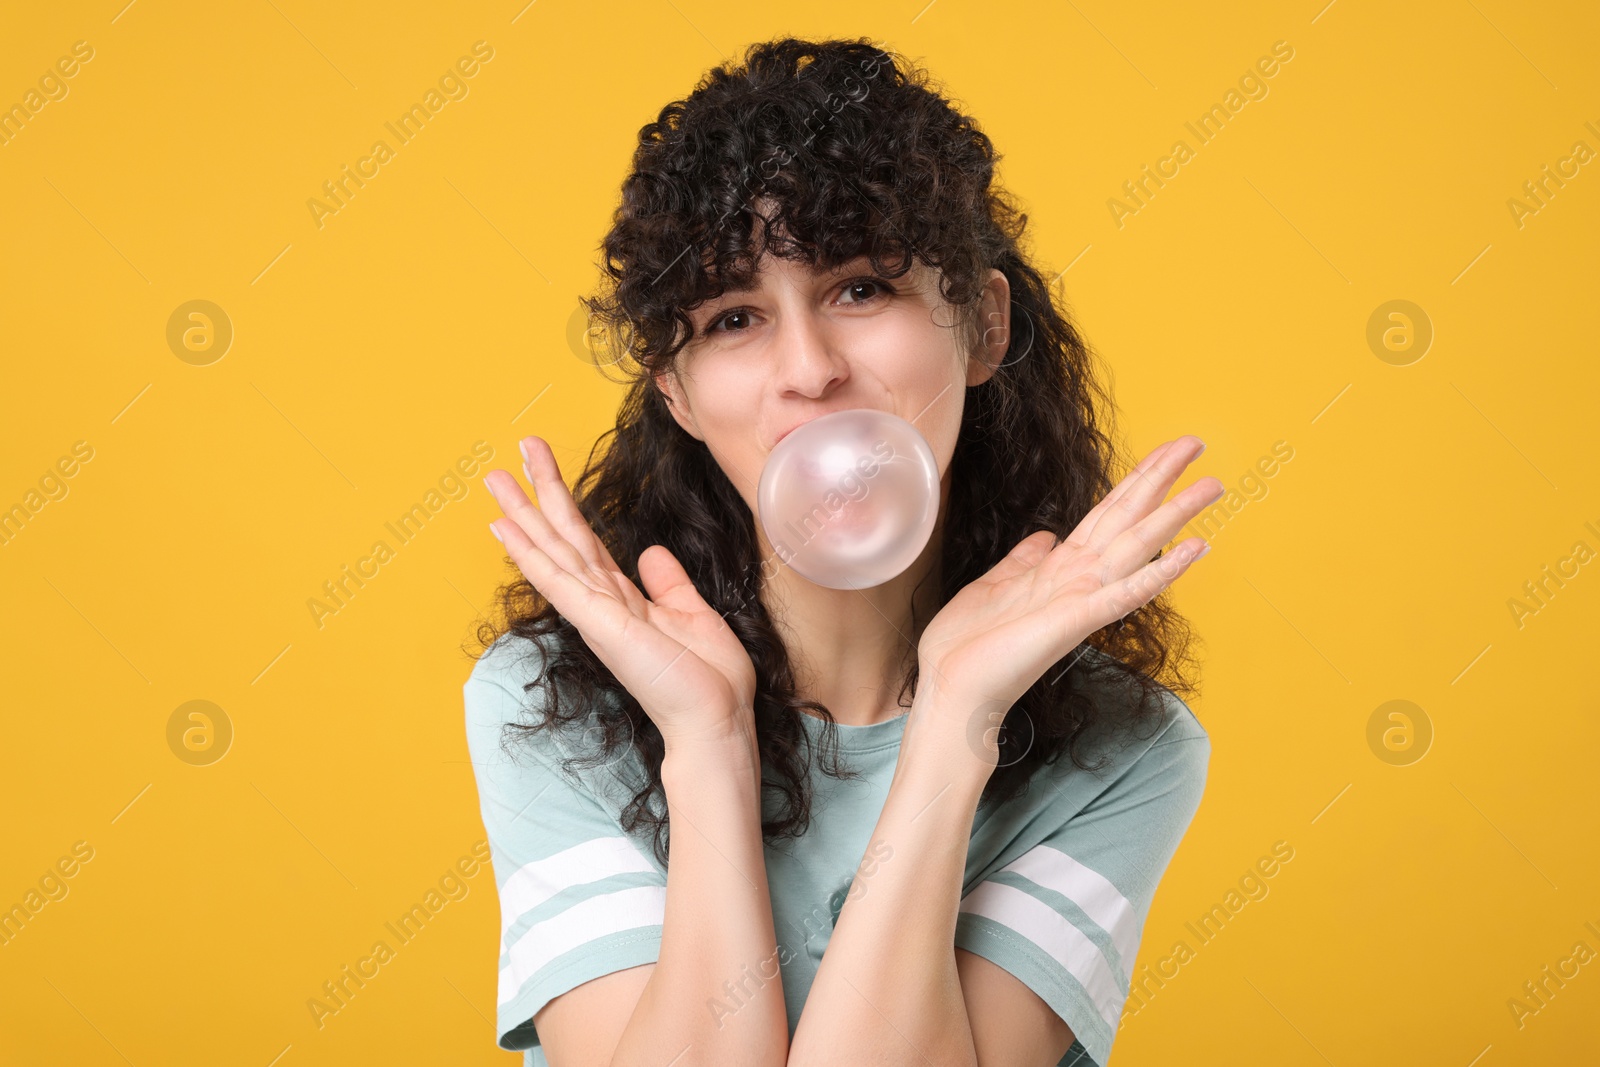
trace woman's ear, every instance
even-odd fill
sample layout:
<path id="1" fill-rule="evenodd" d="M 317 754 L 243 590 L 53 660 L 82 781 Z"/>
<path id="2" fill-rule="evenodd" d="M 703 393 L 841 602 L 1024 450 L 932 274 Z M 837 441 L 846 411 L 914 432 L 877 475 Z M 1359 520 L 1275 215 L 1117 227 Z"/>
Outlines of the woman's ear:
<path id="1" fill-rule="evenodd" d="M 697 440 L 704 439 L 688 406 L 680 383 L 673 372 L 665 371 L 654 376 L 653 381 L 655 386 L 664 396 L 669 411 L 684 430 Z"/>
<path id="2" fill-rule="evenodd" d="M 973 358 L 968 361 L 966 383 L 969 387 L 982 384 L 991 378 L 1004 359 L 1011 340 L 1010 312 L 1011 308 L 1009 281 L 999 269 L 991 269 L 990 276 L 980 297 L 978 317 L 978 344 Z"/>

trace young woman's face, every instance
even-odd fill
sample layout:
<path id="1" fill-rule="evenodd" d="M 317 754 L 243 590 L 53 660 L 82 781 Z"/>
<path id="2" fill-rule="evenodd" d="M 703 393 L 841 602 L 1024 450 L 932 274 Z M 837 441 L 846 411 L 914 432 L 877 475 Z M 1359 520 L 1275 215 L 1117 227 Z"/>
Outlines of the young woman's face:
<path id="1" fill-rule="evenodd" d="M 911 423 L 930 442 L 943 482 L 960 427 L 966 387 L 986 382 L 1004 355 L 1009 332 L 1009 286 L 1002 272 L 992 269 L 980 302 L 977 330 L 959 324 L 955 309 L 940 298 L 938 272 L 918 261 L 909 272 L 891 281 L 876 279 L 866 256 L 830 272 L 812 272 L 806 265 L 768 255 L 762 258 L 753 291 L 726 293 L 689 313 L 696 334 L 679 353 L 674 370 L 655 379 L 680 426 L 705 444 L 754 514 L 758 481 L 768 456 L 782 435 L 810 419 L 842 409 L 866 408 L 889 412 Z"/>

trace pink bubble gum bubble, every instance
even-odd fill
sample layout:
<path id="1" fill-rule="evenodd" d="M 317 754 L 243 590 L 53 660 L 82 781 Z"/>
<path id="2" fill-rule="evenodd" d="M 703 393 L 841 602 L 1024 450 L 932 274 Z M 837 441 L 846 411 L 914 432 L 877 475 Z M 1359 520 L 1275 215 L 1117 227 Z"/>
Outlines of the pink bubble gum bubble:
<path id="1" fill-rule="evenodd" d="M 930 446 L 914 425 L 890 413 L 871 409 L 851 409 L 820 416 L 792 431 L 775 446 L 764 467 L 757 489 L 758 518 L 780 561 L 815 584 L 835 589 L 860 589 L 881 585 L 907 570 L 927 544 L 936 523 L 939 500 L 939 471 Z"/>

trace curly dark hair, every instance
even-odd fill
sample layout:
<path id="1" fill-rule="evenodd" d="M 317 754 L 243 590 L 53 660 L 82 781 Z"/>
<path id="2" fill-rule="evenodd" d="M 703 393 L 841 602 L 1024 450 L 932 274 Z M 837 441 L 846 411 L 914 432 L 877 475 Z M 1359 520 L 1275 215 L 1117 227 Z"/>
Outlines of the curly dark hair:
<path id="1" fill-rule="evenodd" d="M 856 776 L 838 763 L 833 716 L 822 703 L 798 699 L 788 651 L 760 598 L 756 519 L 705 445 L 678 426 L 653 382 L 695 333 L 688 311 L 722 294 L 725 283 L 749 282 L 764 251 L 826 270 L 867 254 L 884 277 L 899 277 L 916 258 L 940 270 L 941 292 L 976 345 L 980 286 L 994 267 L 1010 281 L 1012 331 L 1005 357 L 988 381 L 969 388 L 955 451 L 937 580 L 939 606 L 990 569 L 1027 535 L 1045 527 L 1063 538 L 1113 487 L 1115 447 L 1101 425 L 1111 417 L 1110 397 L 1096 379 L 1090 351 L 1020 244 L 1027 217 L 993 181 L 998 157 L 987 135 L 932 87 L 927 72 L 864 39 L 810 41 L 786 37 L 752 45 L 743 58 L 707 71 L 687 100 L 669 103 L 643 128 L 607 235 L 600 295 L 581 299 L 593 329 L 615 355 L 596 362 L 623 370 L 630 383 L 613 429 L 601 435 L 572 491 L 579 510 L 636 585 L 638 556 L 653 543 L 667 547 L 739 638 L 757 670 L 755 713 L 765 789 L 779 794 L 778 815 L 761 823 L 767 841 L 804 834 L 810 820 L 809 760 L 834 778 Z M 999 760 L 979 803 L 997 804 L 1024 791 L 1035 770 L 1067 753 L 1081 770 L 1080 747 L 1099 726 L 1134 728 L 1157 716 L 1164 692 L 1193 695 L 1188 627 L 1164 594 L 1092 636 L 1050 670 L 1007 712 Z M 566 620 L 521 576 L 498 588 L 496 607 L 506 624 L 481 623 L 476 636 L 485 650 L 506 632 L 536 641 L 544 654 L 548 701 L 541 721 L 506 725 L 527 732 L 582 722 L 597 745 L 563 764 L 568 771 L 636 755 L 645 775 L 622 814 L 624 830 L 652 832 L 656 857 L 666 864 L 669 832 L 661 792 L 662 739 L 654 724 Z M 815 711 L 827 723 L 817 752 L 811 752 L 800 709 Z M 897 698 L 906 707 L 918 681 L 914 655 Z M 1111 681 L 1138 699 L 1102 700 Z"/>

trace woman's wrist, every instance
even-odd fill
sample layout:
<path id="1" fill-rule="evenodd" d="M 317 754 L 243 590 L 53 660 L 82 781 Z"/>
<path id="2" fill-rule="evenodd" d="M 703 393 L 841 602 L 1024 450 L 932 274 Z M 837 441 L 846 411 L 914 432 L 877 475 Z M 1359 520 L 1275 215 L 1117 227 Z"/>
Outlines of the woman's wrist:
<path id="1" fill-rule="evenodd" d="M 748 729 L 740 725 L 731 725 L 725 728 L 710 729 L 691 737 L 664 739 L 664 753 L 661 771 L 662 784 L 670 793 L 676 786 L 687 784 L 692 788 L 695 784 L 709 780 L 727 780 L 759 782 L 759 753 L 752 727 Z"/>
<path id="2" fill-rule="evenodd" d="M 951 787 L 975 800 L 982 792 L 995 768 L 995 758 L 986 749 L 986 736 L 992 738 L 995 723 L 987 707 L 949 695 L 926 691 L 918 693 L 912 704 L 896 767 L 896 776 L 914 774 Z"/>

